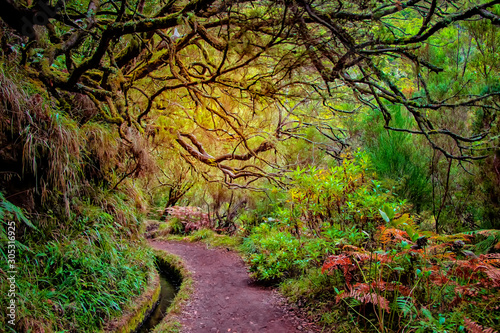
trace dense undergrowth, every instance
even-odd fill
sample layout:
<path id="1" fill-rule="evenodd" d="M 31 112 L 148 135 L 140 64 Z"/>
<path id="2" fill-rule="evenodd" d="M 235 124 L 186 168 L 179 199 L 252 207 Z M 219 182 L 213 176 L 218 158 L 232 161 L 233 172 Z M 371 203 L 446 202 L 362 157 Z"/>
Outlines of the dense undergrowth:
<path id="1" fill-rule="evenodd" d="M 131 183 L 121 182 L 128 191 L 112 190 L 110 185 L 118 182 L 121 176 L 120 164 L 127 155 L 126 148 L 120 145 L 116 131 L 100 121 L 77 95 L 65 98 L 74 104 L 70 112 L 56 106 L 36 84 L 22 79 L 22 74 L 5 64 L 0 64 L 0 157 L 2 161 L 0 179 L 0 215 L 1 261 L 0 272 L 3 280 L 14 275 L 16 310 L 15 325 L 7 324 L 6 312 L 10 297 L 2 297 L 0 304 L 2 313 L 0 325 L 8 331 L 27 332 L 94 332 L 99 330 L 107 320 L 120 314 L 146 286 L 149 273 L 154 267 L 151 252 L 144 247 L 138 235 L 141 214 L 146 210 L 142 195 Z M 15 275 L 7 260 L 13 249 L 8 248 L 8 239 L 15 239 Z M 9 294 L 11 283 L 2 283 L 0 290 L 3 296 Z M 15 227 L 15 233 L 8 234 L 8 227 Z"/>
<path id="2" fill-rule="evenodd" d="M 376 180 L 370 160 L 364 152 L 345 159 L 342 165 L 325 169 L 312 168 L 298 169 L 290 176 L 293 180 L 288 191 L 272 190 L 270 201 L 263 201 L 254 211 L 256 220 L 252 223 L 247 216 L 237 222 L 239 226 L 234 238 L 214 233 L 206 228 L 217 229 L 207 214 L 189 207 L 171 209 L 167 222 L 157 224 L 153 233 L 156 238 L 178 233 L 178 238 L 194 241 L 201 240 L 228 247 L 237 247 L 245 256 L 255 279 L 280 285 L 282 292 L 311 315 L 328 331 L 338 332 L 354 330 L 384 332 L 492 332 L 500 327 L 500 244 L 500 233 L 496 230 L 481 230 L 444 235 L 422 229 L 414 215 L 408 213 L 411 207 L 405 200 L 400 199 Z"/>
<path id="3" fill-rule="evenodd" d="M 129 305 L 132 298 L 140 294 L 146 285 L 149 273 L 153 267 L 151 263 L 151 252 L 144 249 L 139 241 L 131 242 L 120 238 L 119 233 L 110 226 L 97 226 L 86 230 L 72 239 L 60 240 L 52 240 L 45 243 L 37 244 L 31 241 L 18 242 L 16 284 L 17 318 L 16 331 L 21 332 L 49 332 L 65 330 L 72 331 L 95 331 L 111 318 L 120 314 L 124 307 Z M 7 295 L 8 284 L 2 284 L 2 293 Z M 8 273 L 9 269 L 2 260 L 2 271 Z M 9 327 L 6 323 L 8 317 L 4 316 L 3 327 Z M 5 309 L 7 305 L 5 300 L 2 305 Z M 3 248 L 2 257 L 7 253 Z"/>

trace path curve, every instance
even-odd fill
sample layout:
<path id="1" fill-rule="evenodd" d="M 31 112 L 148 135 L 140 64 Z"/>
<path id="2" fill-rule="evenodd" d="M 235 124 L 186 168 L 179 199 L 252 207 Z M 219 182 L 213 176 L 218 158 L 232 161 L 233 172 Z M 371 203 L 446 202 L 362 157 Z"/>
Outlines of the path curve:
<path id="1" fill-rule="evenodd" d="M 278 297 L 268 288 L 263 288 L 252 283 L 243 261 L 236 253 L 221 249 L 208 249 L 205 244 L 170 241 L 151 241 L 150 244 L 153 248 L 166 251 L 182 258 L 193 275 L 195 286 L 195 291 L 179 318 L 183 326 L 183 332 L 202 333 L 217 333 L 227 332 L 236 333 L 259 332 L 287 333 L 316 331 L 312 325 L 304 325 L 294 312 L 281 305 Z"/>

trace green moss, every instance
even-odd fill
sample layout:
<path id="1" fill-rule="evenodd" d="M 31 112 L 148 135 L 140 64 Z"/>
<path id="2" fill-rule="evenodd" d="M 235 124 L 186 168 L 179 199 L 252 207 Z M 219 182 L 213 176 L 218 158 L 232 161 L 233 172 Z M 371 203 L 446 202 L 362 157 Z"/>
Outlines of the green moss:
<path id="1" fill-rule="evenodd" d="M 242 243 L 242 237 L 224 235 L 218 234 L 212 230 L 208 229 L 200 229 L 193 232 L 189 235 L 185 235 L 163 234 L 159 232 L 157 237 L 154 239 L 161 240 L 183 241 L 192 242 L 196 242 L 200 241 L 212 247 L 217 247 L 228 248 L 234 251 L 242 252 L 240 248 Z"/>
<path id="2" fill-rule="evenodd" d="M 172 303 L 167 310 L 167 314 L 164 318 L 161 323 L 156 326 L 153 332 L 161 333 L 172 332 L 179 332 L 181 327 L 177 317 L 181 312 L 183 307 L 194 291 L 192 276 L 185 264 L 179 257 L 160 250 L 153 250 L 154 253 L 161 266 L 166 268 L 175 275 L 182 280 L 179 290 Z"/>
<path id="3" fill-rule="evenodd" d="M 145 292 L 134 301 L 129 309 L 127 309 L 122 317 L 113 321 L 106 327 L 104 331 L 107 332 L 111 331 L 117 333 L 126 333 L 133 332 L 138 329 L 150 312 L 154 310 L 155 304 L 159 301 L 161 290 L 161 286 L 159 282 L 159 274 L 154 268 L 149 275 L 150 282 Z"/>

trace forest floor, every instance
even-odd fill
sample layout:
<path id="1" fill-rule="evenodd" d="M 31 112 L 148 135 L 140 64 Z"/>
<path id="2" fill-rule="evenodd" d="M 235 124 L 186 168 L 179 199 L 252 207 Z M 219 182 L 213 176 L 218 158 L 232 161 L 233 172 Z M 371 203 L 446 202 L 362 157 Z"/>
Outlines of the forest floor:
<path id="1" fill-rule="evenodd" d="M 216 248 L 207 248 L 207 244 L 172 241 L 151 241 L 150 244 L 153 248 L 166 251 L 182 258 L 193 275 L 195 291 L 179 317 L 184 332 L 216 333 L 229 332 L 233 333 L 262 332 L 284 333 L 293 332 L 317 332 L 321 331 L 315 325 L 309 322 L 286 302 L 274 289 L 257 285 L 249 276 L 246 266 L 239 255 L 226 249 Z"/>

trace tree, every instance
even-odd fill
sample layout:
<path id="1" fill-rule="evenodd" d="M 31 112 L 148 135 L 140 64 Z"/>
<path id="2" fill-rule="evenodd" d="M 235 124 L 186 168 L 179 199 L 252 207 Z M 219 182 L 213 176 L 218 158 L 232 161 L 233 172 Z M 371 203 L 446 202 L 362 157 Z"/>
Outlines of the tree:
<path id="1" fill-rule="evenodd" d="M 304 133 L 310 127 L 324 136 L 316 144 L 328 154 L 337 157 L 347 145 L 345 133 L 336 116 L 361 111 L 365 108 L 377 109 L 384 115 L 386 129 L 423 135 L 432 147 L 451 159 L 468 160 L 482 158 L 499 144 L 494 135 L 500 90 L 497 71 L 499 59 L 495 52 L 498 41 L 499 0 L 475 4 L 464 1 L 303 1 L 235 1 L 205 0 L 152 2 L 141 0 L 68 2 L 48 3 L 40 0 L 31 5 L 1 0 L 10 9 L 1 14 L 3 20 L 15 30 L 4 31 L 4 51 L 14 53 L 11 57 L 25 67 L 30 76 L 45 86 L 53 98 L 70 113 L 72 106 L 67 96 L 82 95 L 95 106 L 102 121 L 115 125 L 124 143 L 132 146 L 133 133 L 139 133 L 165 145 L 176 143 L 185 162 L 205 175 L 208 181 L 222 181 L 229 187 L 252 187 L 252 183 L 262 178 L 279 183 L 278 176 L 290 166 L 280 148 L 291 138 L 310 140 Z M 391 108 L 398 104 L 408 111 L 413 121 L 409 128 L 392 127 Z M 480 114 L 489 115 L 479 127 L 470 125 Z M 450 119 L 459 119 L 461 125 L 450 124 Z M 482 70 L 485 61 L 490 61 L 491 67 Z M 18 21 L 27 22 L 27 26 L 19 26 Z M 85 116 L 76 114 L 82 122 Z"/>

